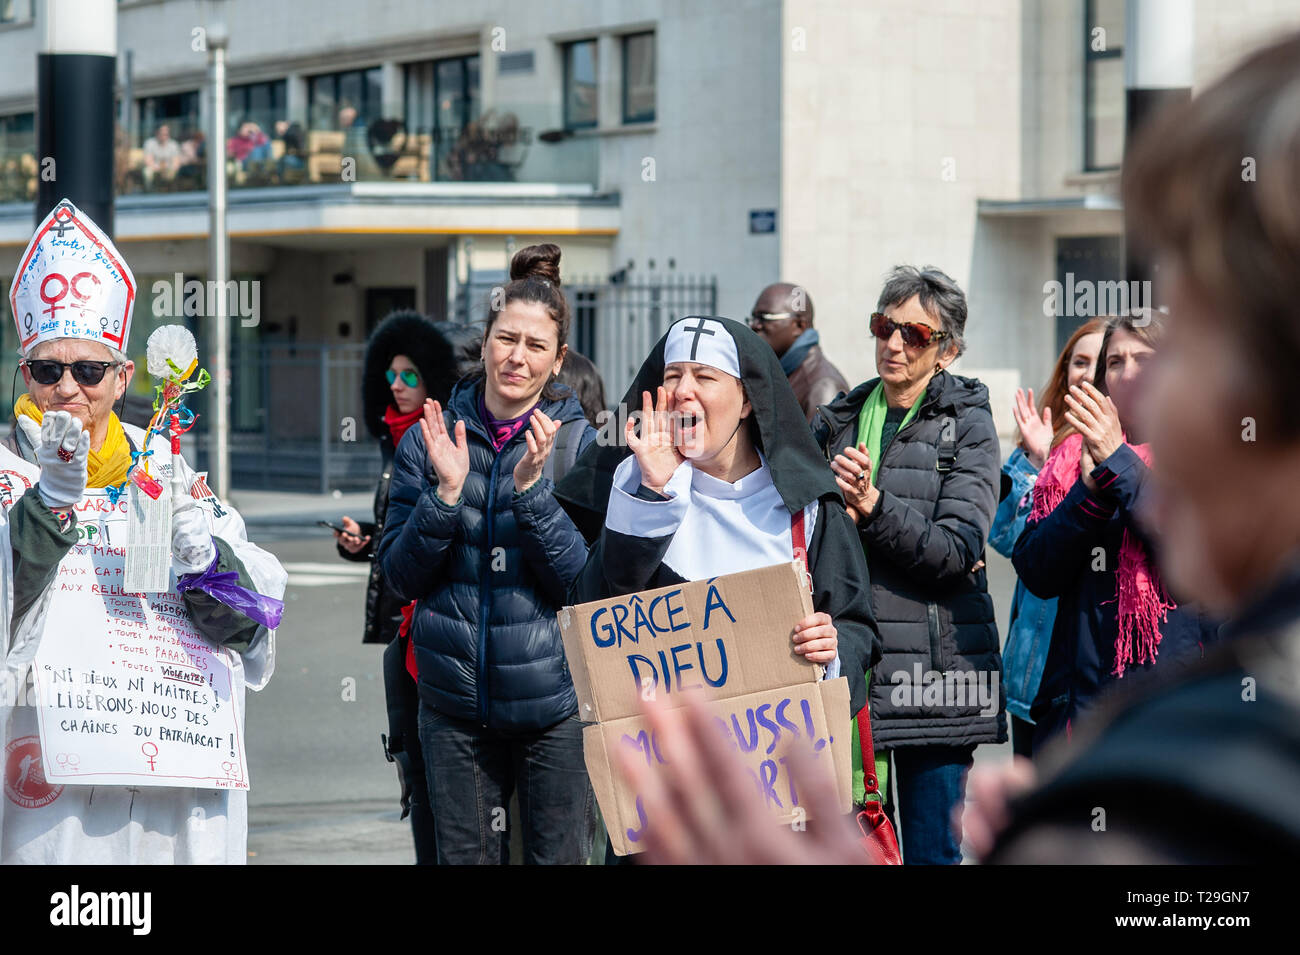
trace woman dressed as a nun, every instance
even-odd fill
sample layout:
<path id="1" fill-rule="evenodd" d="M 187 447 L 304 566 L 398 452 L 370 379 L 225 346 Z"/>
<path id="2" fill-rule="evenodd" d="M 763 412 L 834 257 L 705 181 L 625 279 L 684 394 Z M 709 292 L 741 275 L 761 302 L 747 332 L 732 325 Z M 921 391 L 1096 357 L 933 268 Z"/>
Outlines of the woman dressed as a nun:
<path id="1" fill-rule="evenodd" d="M 867 567 L 855 526 L 847 515 L 830 470 L 813 441 L 804 416 L 771 347 L 743 324 L 723 318 L 690 317 L 675 323 L 653 349 L 624 398 L 626 408 L 642 407 L 641 426 L 629 420 L 625 447 L 593 441 L 557 488 L 556 496 L 595 544 L 571 595 L 578 603 L 790 562 L 799 544 L 806 548 L 815 612 L 795 625 L 794 651 L 827 668 L 827 677 L 848 676 L 854 715 L 866 702 L 865 671 L 880 658 L 880 641 L 872 610 Z"/>

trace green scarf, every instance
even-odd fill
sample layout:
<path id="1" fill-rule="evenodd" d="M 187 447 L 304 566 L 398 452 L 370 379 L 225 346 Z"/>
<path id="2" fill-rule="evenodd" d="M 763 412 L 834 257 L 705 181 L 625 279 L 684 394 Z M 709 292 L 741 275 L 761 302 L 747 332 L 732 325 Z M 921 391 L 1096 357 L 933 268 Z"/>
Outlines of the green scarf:
<path id="1" fill-rule="evenodd" d="M 882 382 L 876 386 L 865 401 L 858 419 L 857 444 L 865 443 L 872 464 L 871 483 L 878 487 L 878 480 L 882 433 L 888 409 Z M 913 418 L 923 402 L 925 395 L 924 390 L 904 417 L 898 429 L 901 432 Z"/>
<path id="2" fill-rule="evenodd" d="M 888 407 L 882 382 L 875 387 L 865 401 L 858 419 L 857 444 L 865 443 L 872 466 L 870 478 L 872 484 L 878 486 L 878 479 L 882 434 Z M 853 798 L 857 804 L 865 800 L 865 785 L 859 734 L 856 719 L 852 723 Z M 880 789 L 874 798 L 878 801 L 883 801 L 883 794 L 888 791 L 889 757 L 887 753 L 875 753 L 876 773 Z M 919 410 L 925 396 L 923 391 L 903 418 L 898 430 L 902 431 Z M 871 674 L 869 670 L 865 676 L 870 688 Z"/>

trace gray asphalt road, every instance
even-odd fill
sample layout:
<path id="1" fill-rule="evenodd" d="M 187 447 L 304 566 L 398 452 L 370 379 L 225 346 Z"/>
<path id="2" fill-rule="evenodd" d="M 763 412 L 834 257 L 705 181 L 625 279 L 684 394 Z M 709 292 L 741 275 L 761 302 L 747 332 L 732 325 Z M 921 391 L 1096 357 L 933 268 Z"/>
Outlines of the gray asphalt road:
<path id="1" fill-rule="evenodd" d="M 378 736 L 387 726 L 380 667 L 382 647 L 361 645 L 366 565 L 338 560 L 328 531 L 305 529 L 253 534 L 280 559 L 290 574 L 284 622 L 278 632 L 276 671 L 266 690 L 247 696 L 248 753 L 251 776 L 249 849 L 250 863 L 325 864 L 414 863 L 408 824 L 398 819 L 396 771 L 383 757 Z M 990 550 L 987 561 L 1000 632 L 1004 637 L 1015 575 L 1008 561 Z M 980 747 L 975 754 L 978 763 L 1010 758 L 1010 744 Z"/>
<path id="2" fill-rule="evenodd" d="M 256 535 L 289 571 L 285 619 L 277 634 L 276 673 L 264 691 L 247 696 L 248 754 L 251 775 L 249 850 L 251 863 L 414 863 L 408 823 L 399 821 L 396 773 L 383 757 L 379 736 L 387 727 L 380 662 L 383 647 L 361 644 L 366 565 L 344 562 L 337 557 L 330 532 L 304 529 L 288 539 Z"/>

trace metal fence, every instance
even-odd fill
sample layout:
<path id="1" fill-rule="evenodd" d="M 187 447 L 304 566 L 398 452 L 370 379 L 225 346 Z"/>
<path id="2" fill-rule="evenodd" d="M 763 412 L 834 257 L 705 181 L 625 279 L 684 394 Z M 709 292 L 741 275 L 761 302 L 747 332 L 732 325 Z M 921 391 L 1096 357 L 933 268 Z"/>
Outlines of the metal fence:
<path id="1" fill-rule="evenodd" d="M 232 350 L 230 451 L 233 487 L 320 492 L 372 489 L 378 478 L 380 463 L 378 445 L 363 425 L 361 392 L 364 344 L 339 345 L 264 343 L 255 349 Z M 198 441 L 201 467 L 208 466 L 209 437 L 203 434 Z M 202 400 L 194 403 L 201 412 Z"/>
<path id="2" fill-rule="evenodd" d="M 569 345 L 593 360 L 602 375 L 608 402 L 617 402 L 649 351 L 674 320 L 693 314 L 713 315 L 716 311 L 717 278 L 668 273 L 637 280 L 612 282 L 605 279 L 578 278 L 563 285 L 574 317 Z M 456 320 L 463 322 L 483 322 L 493 289 L 505 280 L 499 273 L 495 275 L 476 274 L 460 288 L 456 301 Z"/>
<path id="3" fill-rule="evenodd" d="M 381 466 L 377 443 L 363 426 L 362 411 L 363 344 L 334 345 L 260 342 L 243 343 L 237 336 L 231 346 L 231 484 L 242 488 L 313 492 L 365 490 L 374 487 Z M 652 346 L 675 319 L 693 314 L 713 314 L 716 309 L 716 279 L 668 275 L 642 282 L 575 281 L 564 287 L 574 314 L 570 345 L 594 360 L 604 379 L 607 402 L 617 402 Z M 477 281 L 460 289 L 455 315 L 459 321 L 483 321 L 493 287 L 502 283 L 477 276 Z M 210 440 L 199 427 L 198 468 L 210 467 Z M 204 390 L 190 402 L 204 421 L 208 391 Z"/>

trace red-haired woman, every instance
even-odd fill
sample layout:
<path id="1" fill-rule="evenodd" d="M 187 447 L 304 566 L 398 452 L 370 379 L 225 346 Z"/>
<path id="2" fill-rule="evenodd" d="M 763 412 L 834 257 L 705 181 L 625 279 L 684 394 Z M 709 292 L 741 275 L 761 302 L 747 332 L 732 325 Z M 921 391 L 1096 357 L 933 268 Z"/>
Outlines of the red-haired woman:
<path id="1" fill-rule="evenodd" d="M 1075 330 L 1057 360 L 1037 411 L 1035 407 L 1033 389 L 1016 391 L 1013 412 L 1021 438 L 1002 470 L 1000 503 L 990 531 L 989 543 L 999 552 L 1010 559 L 1017 539 L 1023 531 L 1032 506 L 1032 489 L 1050 451 L 1072 431 L 1065 419 L 1067 390 L 1092 379 L 1104 329 L 1104 320 L 1093 318 Z M 1030 710 L 1041 680 L 1056 616 L 1057 599 L 1037 597 L 1018 580 L 1014 591 L 1008 636 L 1003 650 L 1003 677 L 1015 753 L 1031 756 L 1033 715 Z"/>
<path id="2" fill-rule="evenodd" d="M 1014 546 L 1013 563 L 1025 586 L 1040 598 L 1060 597 L 1043 676 L 1032 706 L 1034 749 L 1059 732 L 1070 733 L 1073 722 L 1119 679 L 1142 682 L 1159 659 L 1162 671 L 1200 657 L 1205 646 L 1217 639 L 1218 625 L 1167 592 L 1155 565 L 1153 540 L 1138 520 L 1149 507 L 1151 458 L 1139 414 L 1145 370 L 1159 345 L 1164 322 L 1158 312 L 1141 319 L 1121 315 L 1107 321 L 1093 382 L 1069 389 L 1065 419 L 1075 432 L 1061 441 L 1048 457 L 1036 483 L 1027 527 Z"/>

